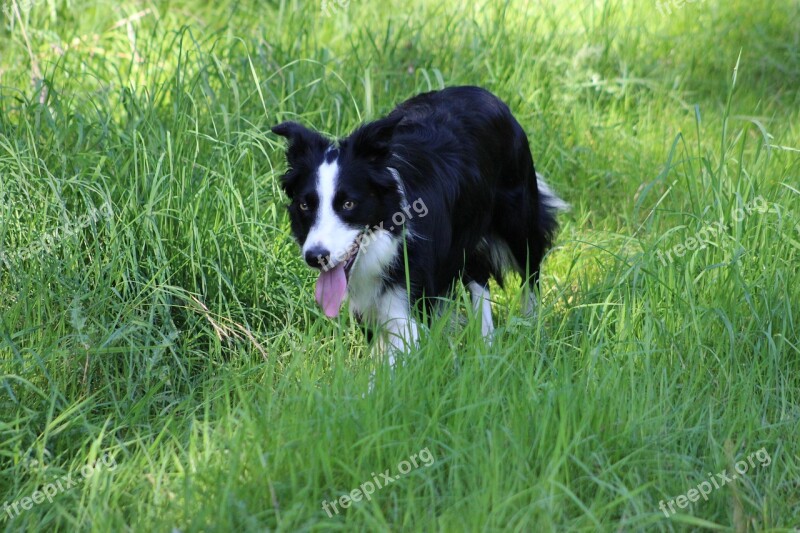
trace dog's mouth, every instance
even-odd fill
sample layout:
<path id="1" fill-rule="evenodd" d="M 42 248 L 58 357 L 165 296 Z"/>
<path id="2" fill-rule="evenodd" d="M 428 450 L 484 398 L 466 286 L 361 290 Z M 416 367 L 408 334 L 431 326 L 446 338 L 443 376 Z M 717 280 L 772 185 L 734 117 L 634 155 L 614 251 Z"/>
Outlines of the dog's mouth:
<path id="1" fill-rule="evenodd" d="M 350 251 L 345 261 L 343 266 L 346 276 L 347 280 L 349 281 L 350 273 L 355 262 L 360 249 L 358 237 L 351 246 Z"/>
<path id="2" fill-rule="evenodd" d="M 360 234 L 349 248 L 347 256 L 332 266 L 323 267 L 317 282 L 315 296 L 317 302 L 327 317 L 332 318 L 338 316 L 341 305 L 346 295 L 350 274 L 360 250 Z"/>

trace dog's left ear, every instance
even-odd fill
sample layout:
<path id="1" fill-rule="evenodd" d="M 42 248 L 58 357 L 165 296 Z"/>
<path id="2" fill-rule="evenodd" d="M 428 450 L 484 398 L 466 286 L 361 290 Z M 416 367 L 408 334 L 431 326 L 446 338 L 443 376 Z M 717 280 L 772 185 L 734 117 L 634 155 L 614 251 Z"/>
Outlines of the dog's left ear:
<path id="1" fill-rule="evenodd" d="M 397 113 L 364 125 L 357 129 L 350 137 L 354 153 L 371 161 L 377 161 L 390 155 L 391 142 L 396 128 L 403 118 L 403 114 Z"/>
<path id="2" fill-rule="evenodd" d="M 271 131 L 276 134 L 287 138 L 291 143 L 304 136 L 311 131 L 307 128 L 296 122 L 290 121 L 286 121 L 271 128 Z"/>

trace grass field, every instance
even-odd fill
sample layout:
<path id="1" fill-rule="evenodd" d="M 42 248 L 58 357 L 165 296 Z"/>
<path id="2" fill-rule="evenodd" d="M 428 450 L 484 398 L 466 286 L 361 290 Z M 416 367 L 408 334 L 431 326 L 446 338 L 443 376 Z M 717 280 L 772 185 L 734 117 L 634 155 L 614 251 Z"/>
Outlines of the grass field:
<path id="1" fill-rule="evenodd" d="M 800 1 L 786 0 L 482 2 L 430 1 L 170 1 L 0 0 L 0 526 L 9 531 L 501 531 L 793 531 L 800 523 Z M 482 85 L 506 100 L 529 134 L 537 167 L 572 206 L 544 266 L 539 311 L 532 319 L 521 315 L 516 282 L 494 292 L 495 343 L 487 348 L 464 293 L 423 334 L 421 345 L 391 376 L 385 362 L 368 358 L 366 341 L 351 316 L 328 321 L 313 302 L 314 279 L 292 241 L 277 178 L 284 169 L 283 141 L 269 133 L 269 126 L 290 118 L 338 136 L 420 91 L 461 84 Z M 377 372 L 375 389 L 366 395 L 371 372 Z"/>

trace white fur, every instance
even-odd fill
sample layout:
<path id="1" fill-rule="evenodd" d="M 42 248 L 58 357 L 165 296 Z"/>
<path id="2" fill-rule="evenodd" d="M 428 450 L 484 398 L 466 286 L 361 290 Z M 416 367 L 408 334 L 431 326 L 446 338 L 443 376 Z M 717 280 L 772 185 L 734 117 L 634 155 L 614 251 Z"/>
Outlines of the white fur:
<path id="1" fill-rule="evenodd" d="M 367 241 L 363 243 L 351 271 L 348 288 L 350 310 L 378 331 L 374 350 L 380 355 L 388 356 L 390 365 L 395 366 L 395 357 L 417 343 L 418 339 L 418 326 L 412 318 L 409 300 L 404 287 L 388 288 L 384 286 L 383 274 L 396 259 L 400 251 L 400 239 L 385 230 L 378 229 L 368 233 Z"/>
<path id="2" fill-rule="evenodd" d="M 473 281 L 468 283 L 467 287 L 470 292 L 473 306 L 476 311 L 481 313 L 481 328 L 482 336 L 491 343 L 491 336 L 494 330 L 491 308 L 490 293 L 488 289 Z"/>
<path id="3" fill-rule="evenodd" d="M 411 317 L 411 311 L 407 292 L 401 287 L 387 289 L 376 301 L 374 322 L 378 329 L 375 347 L 379 354 L 387 355 L 390 367 L 395 367 L 395 357 L 418 344 L 419 335 L 417 322 Z"/>
<path id="4" fill-rule="evenodd" d="M 538 300 L 535 292 L 531 287 L 526 287 L 524 290 L 525 308 L 524 312 L 526 316 L 532 317 L 536 315 L 536 311 L 538 307 Z"/>
<path id="5" fill-rule="evenodd" d="M 303 255 L 312 247 L 321 246 L 330 252 L 331 267 L 348 256 L 348 251 L 360 232 L 344 223 L 335 212 L 333 203 L 336 192 L 339 172 L 338 160 L 334 160 L 330 163 L 324 162 L 318 167 L 316 189 L 319 201 L 316 219 L 303 245 Z"/>
<path id="6" fill-rule="evenodd" d="M 537 172 L 536 174 L 538 190 L 542 203 L 554 209 L 561 211 L 566 211 L 572 208 L 571 206 L 560 198 L 549 186 L 545 181 L 542 175 Z"/>
<path id="7" fill-rule="evenodd" d="M 397 189 L 401 197 L 401 203 L 405 203 L 406 197 L 404 188 L 402 180 L 399 173 L 395 168 L 391 167 L 387 167 L 387 169 L 395 180 L 397 184 Z"/>
<path id="8" fill-rule="evenodd" d="M 478 252 L 484 254 L 488 252 L 491 263 L 494 269 L 504 272 L 510 268 L 522 273 L 522 269 L 516 260 L 510 248 L 506 242 L 498 238 L 485 238 L 478 244 Z"/>
<path id="9" fill-rule="evenodd" d="M 365 234 L 361 246 L 350 273 L 348 292 L 351 310 L 365 319 L 373 321 L 377 319 L 377 309 L 380 305 L 381 293 L 383 282 L 383 274 L 394 261 L 399 252 L 399 240 L 388 231 L 379 229 Z"/>

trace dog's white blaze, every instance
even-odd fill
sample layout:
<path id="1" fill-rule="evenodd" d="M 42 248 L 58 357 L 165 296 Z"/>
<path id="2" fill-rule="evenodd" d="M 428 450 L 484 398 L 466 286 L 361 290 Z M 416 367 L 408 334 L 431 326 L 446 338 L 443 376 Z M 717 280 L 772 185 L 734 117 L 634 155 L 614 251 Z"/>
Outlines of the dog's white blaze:
<path id="1" fill-rule="evenodd" d="M 331 163 L 323 162 L 318 169 L 317 176 L 316 190 L 319 202 L 316 219 L 303 245 L 303 253 L 313 247 L 322 247 L 330 252 L 331 266 L 346 256 L 349 248 L 358 236 L 359 231 L 350 227 L 343 222 L 335 212 L 333 203 L 336 194 L 339 171 L 338 161 L 334 159 Z"/>
<path id="2" fill-rule="evenodd" d="M 490 297 L 490 293 L 488 289 L 473 281 L 468 283 L 467 287 L 470 292 L 473 306 L 476 311 L 481 313 L 481 331 L 484 338 L 491 341 L 491 336 L 494 330 L 491 308 Z"/>

